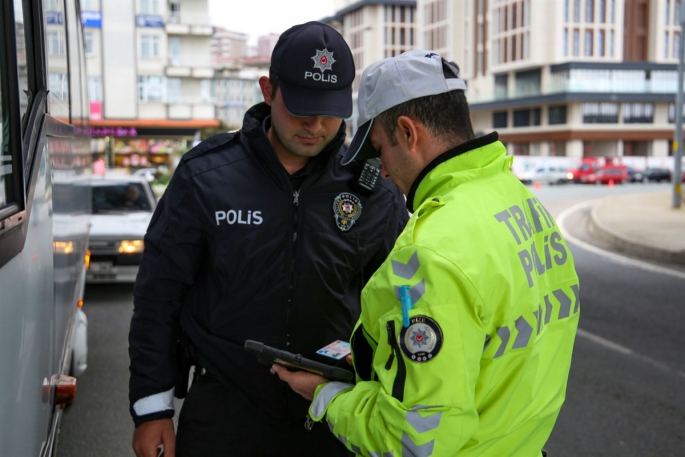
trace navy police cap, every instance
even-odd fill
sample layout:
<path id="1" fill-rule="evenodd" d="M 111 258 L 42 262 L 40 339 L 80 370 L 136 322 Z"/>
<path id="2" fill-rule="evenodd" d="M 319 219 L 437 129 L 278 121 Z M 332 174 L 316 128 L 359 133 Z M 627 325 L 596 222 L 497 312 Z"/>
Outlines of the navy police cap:
<path id="1" fill-rule="evenodd" d="M 291 27 L 280 36 L 271 56 L 271 69 L 277 77 L 285 106 L 290 113 L 297 116 L 330 116 L 340 118 L 349 118 L 352 114 L 352 86 L 355 76 L 354 61 L 349 47 L 342 36 L 333 28 L 320 22 L 313 21 Z"/>

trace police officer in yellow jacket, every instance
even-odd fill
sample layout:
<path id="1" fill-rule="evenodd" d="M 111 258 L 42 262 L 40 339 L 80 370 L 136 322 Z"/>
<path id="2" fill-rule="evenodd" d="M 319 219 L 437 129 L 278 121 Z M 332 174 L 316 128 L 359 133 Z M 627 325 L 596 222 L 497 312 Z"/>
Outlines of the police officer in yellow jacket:
<path id="1" fill-rule="evenodd" d="M 314 421 L 326 421 L 332 432 L 356 454 L 368 456 L 539 456 L 551 432 L 564 400 L 579 315 L 579 283 L 570 251 L 551 215 L 531 192 L 510 172 L 512 160 L 495 132 L 475 139 L 470 121 L 464 81 L 460 79 L 458 67 L 430 51 L 414 50 L 373 64 L 364 71 L 359 92 L 359 128 L 344 161 L 381 156 L 382 170 L 407 197 L 407 206 L 413 214 L 388 257 L 362 291 L 362 313 L 351 339 L 356 384 L 333 382 L 309 373 L 291 372 L 275 365 L 272 369 L 297 392 L 312 401 L 309 414 Z"/>

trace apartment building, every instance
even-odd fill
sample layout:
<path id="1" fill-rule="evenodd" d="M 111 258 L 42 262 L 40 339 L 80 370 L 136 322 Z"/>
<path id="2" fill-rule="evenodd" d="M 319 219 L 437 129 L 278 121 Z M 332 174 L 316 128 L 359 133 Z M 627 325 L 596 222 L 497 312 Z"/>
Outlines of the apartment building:
<path id="1" fill-rule="evenodd" d="M 392 54 L 387 48 L 393 38 L 398 45 L 397 27 L 414 30 L 404 47 L 432 49 L 457 62 L 469 87 L 467 94 L 471 107 L 474 129 L 482 134 L 496 129 L 512 154 L 537 156 L 667 157 L 671 154 L 675 109 L 680 0 L 418 0 L 414 2 L 358 0 L 336 0 L 336 16 L 326 19 L 337 26 L 355 52 L 358 75 L 373 61 Z M 413 4 L 411 22 L 397 24 L 388 19 L 386 11 Z M 386 35 L 394 25 L 396 32 Z"/>
<path id="2" fill-rule="evenodd" d="M 171 151 L 185 152 L 199 129 L 218 125 L 210 92 L 213 71 L 210 48 L 212 28 L 209 24 L 208 0 L 81 0 L 82 20 L 84 27 L 91 120 L 90 131 L 94 138 L 100 138 L 95 154 L 107 157 L 111 166 L 145 166 L 149 164 L 168 164 Z"/>
<path id="3" fill-rule="evenodd" d="M 211 45 L 211 51 L 214 67 L 236 64 L 242 59 L 248 56 L 248 45 L 247 43 L 249 36 L 244 33 L 231 31 L 221 27 L 214 27 L 210 41 Z"/>
<path id="4" fill-rule="evenodd" d="M 254 105 L 263 101 L 263 97 L 258 82 L 259 76 L 268 76 L 268 67 L 256 68 L 244 68 L 240 67 L 234 68 L 223 67 L 216 69 L 213 84 L 213 97 L 215 101 L 217 117 L 231 130 L 242 128 L 245 112 Z"/>
<path id="5" fill-rule="evenodd" d="M 352 52 L 356 69 L 356 76 L 353 86 L 353 95 L 355 99 L 352 118 L 348 122 L 348 130 L 355 130 L 358 113 L 356 99 L 363 70 L 372 63 L 383 58 L 395 56 L 416 47 L 416 1 L 390 0 L 336 0 L 334 6 L 337 11 L 335 15 L 322 20 L 338 30 L 346 40 Z"/>

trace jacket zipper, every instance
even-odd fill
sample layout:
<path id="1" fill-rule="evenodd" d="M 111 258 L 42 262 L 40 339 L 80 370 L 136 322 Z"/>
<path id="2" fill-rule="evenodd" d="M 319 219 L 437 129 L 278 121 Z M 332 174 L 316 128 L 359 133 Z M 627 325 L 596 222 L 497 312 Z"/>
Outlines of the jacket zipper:
<path id="1" fill-rule="evenodd" d="M 386 327 L 388 335 L 388 343 L 392 349 L 392 351 L 385 366 L 386 370 L 391 369 L 394 359 L 397 359 L 397 371 L 393 385 L 392 396 L 402 403 L 403 399 L 406 376 L 406 367 L 405 362 L 401 354 L 395 331 L 395 321 L 392 320 L 387 322 Z"/>
<path id="2" fill-rule="evenodd" d="M 286 334 L 286 350 L 289 350 L 291 343 L 292 317 L 293 311 L 294 285 L 295 270 L 296 246 L 298 231 L 298 215 L 300 190 L 293 190 L 293 222 L 292 257 L 290 262 L 289 283 L 287 307 Z"/>

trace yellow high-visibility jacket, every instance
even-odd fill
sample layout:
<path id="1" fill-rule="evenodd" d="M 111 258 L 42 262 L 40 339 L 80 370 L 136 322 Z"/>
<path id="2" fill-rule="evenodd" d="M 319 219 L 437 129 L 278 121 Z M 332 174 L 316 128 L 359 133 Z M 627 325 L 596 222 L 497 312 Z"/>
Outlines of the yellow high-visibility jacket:
<path id="1" fill-rule="evenodd" d="M 579 283 L 570 251 L 550 213 L 510 171 L 512 160 L 494 132 L 448 151 L 421 173 L 408 196 L 408 206 L 415 211 L 388 257 L 362 291 L 362 313 L 351 339 L 357 384 L 331 382 L 318 387 L 309 415 L 316 421 L 326 420 L 333 433 L 351 450 L 364 456 L 539 456 L 551 432 L 564 400 L 579 315 Z M 412 297 L 412 308 L 403 319 L 401 298 Z"/>

